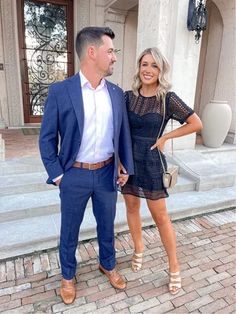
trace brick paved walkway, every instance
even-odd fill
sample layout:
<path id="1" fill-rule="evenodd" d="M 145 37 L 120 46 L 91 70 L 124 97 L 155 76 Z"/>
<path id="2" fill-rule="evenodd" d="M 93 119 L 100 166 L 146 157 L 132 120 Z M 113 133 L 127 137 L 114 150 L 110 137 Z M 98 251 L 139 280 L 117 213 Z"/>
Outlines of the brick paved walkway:
<path id="1" fill-rule="evenodd" d="M 9 314 L 32 313 L 61 313 L 65 314 L 82 313 L 106 314 L 111 313 L 150 313 L 154 314 L 167 313 L 214 313 L 221 314 L 236 313 L 236 258 L 235 242 L 236 228 L 236 210 L 229 210 L 222 212 L 177 222 L 174 223 L 177 233 L 178 254 L 180 259 L 183 282 L 183 289 L 177 296 L 171 296 L 167 289 L 168 275 L 166 254 L 163 250 L 157 230 L 153 227 L 145 229 L 143 233 L 146 248 L 143 269 L 137 273 L 133 273 L 130 268 L 130 260 L 132 252 L 132 245 L 129 233 L 119 234 L 116 239 L 117 257 L 118 267 L 129 283 L 125 291 L 118 291 L 111 287 L 106 277 L 98 271 L 97 251 L 98 249 L 96 240 L 82 242 L 76 256 L 80 263 L 77 273 L 77 298 L 73 305 L 67 306 L 62 303 L 59 295 L 60 273 L 57 250 L 49 251 L 0 262 L 0 312 Z"/>

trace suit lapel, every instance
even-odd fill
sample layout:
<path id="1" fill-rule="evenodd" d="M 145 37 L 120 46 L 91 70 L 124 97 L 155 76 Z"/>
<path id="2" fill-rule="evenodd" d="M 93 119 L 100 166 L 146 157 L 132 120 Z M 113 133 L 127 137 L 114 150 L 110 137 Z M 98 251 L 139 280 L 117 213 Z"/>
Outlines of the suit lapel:
<path id="1" fill-rule="evenodd" d="M 70 77 L 72 78 L 68 80 L 67 84 L 69 95 L 71 99 L 75 112 L 79 127 L 81 137 L 82 139 L 82 135 L 84 126 L 84 116 L 83 101 L 81 87 L 81 83 L 79 74 L 74 75 L 76 76 Z"/>
<path id="2" fill-rule="evenodd" d="M 115 134 L 117 134 L 118 126 L 118 116 L 119 118 L 118 110 L 120 106 L 117 103 L 117 97 L 118 99 L 116 92 L 116 87 L 112 84 L 110 84 L 107 80 L 106 82 L 108 91 L 111 99 L 113 115 L 113 123 L 114 137 L 115 139 Z"/>

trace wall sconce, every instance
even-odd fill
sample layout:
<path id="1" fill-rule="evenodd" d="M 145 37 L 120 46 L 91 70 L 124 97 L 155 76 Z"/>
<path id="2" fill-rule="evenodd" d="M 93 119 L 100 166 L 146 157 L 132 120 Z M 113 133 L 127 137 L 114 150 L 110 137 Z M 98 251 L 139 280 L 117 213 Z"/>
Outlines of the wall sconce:
<path id="1" fill-rule="evenodd" d="M 207 22 L 207 11 L 206 7 L 203 2 L 203 0 L 189 0 L 188 14 L 187 23 L 187 27 L 189 31 L 194 31 L 196 32 L 195 37 L 195 42 L 198 43 L 201 36 L 201 32 L 205 30 L 206 30 Z"/>

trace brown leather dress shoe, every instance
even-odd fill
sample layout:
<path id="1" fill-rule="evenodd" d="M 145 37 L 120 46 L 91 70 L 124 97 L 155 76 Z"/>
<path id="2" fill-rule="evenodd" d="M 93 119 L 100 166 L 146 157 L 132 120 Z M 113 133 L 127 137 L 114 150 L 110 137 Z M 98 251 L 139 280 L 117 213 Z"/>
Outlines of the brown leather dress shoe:
<path id="1" fill-rule="evenodd" d="M 105 269 L 100 265 L 99 266 L 99 270 L 107 276 L 111 284 L 114 288 L 121 289 L 125 289 L 126 287 L 126 283 L 125 281 L 120 274 L 119 274 L 115 268 L 113 270 L 109 271 Z"/>
<path id="2" fill-rule="evenodd" d="M 63 278 L 61 282 L 60 294 L 62 299 L 65 304 L 70 304 L 74 302 L 76 296 L 74 283 L 73 280 L 67 280 Z"/>

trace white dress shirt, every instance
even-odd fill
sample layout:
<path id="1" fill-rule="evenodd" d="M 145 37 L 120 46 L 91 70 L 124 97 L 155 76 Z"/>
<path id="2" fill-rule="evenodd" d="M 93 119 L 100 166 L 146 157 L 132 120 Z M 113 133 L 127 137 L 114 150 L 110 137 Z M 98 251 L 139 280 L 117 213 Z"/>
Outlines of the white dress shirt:
<path id="1" fill-rule="evenodd" d="M 112 106 L 110 96 L 107 88 L 105 79 L 102 79 L 100 83 L 95 90 L 90 83 L 80 70 L 81 86 L 83 100 L 84 116 L 84 126 L 81 144 L 76 160 L 77 161 L 89 163 L 94 163 L 106 160 L 113 155 L 114 151 L 113 138 L 113 117 Z"/>

